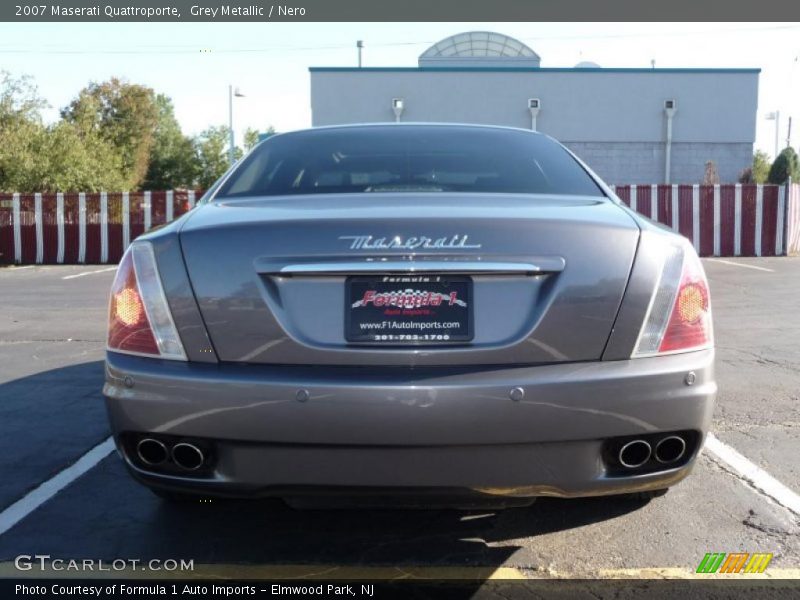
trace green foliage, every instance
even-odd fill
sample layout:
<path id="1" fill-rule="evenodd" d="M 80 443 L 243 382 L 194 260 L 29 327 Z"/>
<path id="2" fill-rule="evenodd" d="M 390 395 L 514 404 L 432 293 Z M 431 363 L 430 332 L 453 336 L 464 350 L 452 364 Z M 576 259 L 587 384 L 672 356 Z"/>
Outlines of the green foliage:
<path id="1" fill-rule="evenodd" d="M 244 147 L 244 151 L 247 152 L 250 150 L 258 143 L 260 134 L 274 134 L 275 130 L 273 126 L 268 126 L 266 130 L 262 132 L 258 130 L 252 128 L 248 128 L 245 132 L 243 142 Z"/>
<path id="2" fill-rule="evenodd" d="M 752 172 L 752 183 L 766 183 L 770 168 L 769 155 L 763 151 L 758 151 L 753 155 Z"/>
<path id="3" fill-rule="evenodd" d="M 229 166 L 228 148 L 229 142 L 229 128 L 225 126 L 211 126 L 194 139 L 194 143 L 199 165 L 199 175 L 197 183 L 200 188 L 207 189 L 220 177 L 226 172 Z"/>
<path id="4" fill-rule="evenodd" d="M 127 189 L 119 154 L 104 140 L 98 136 L 82 134 L 73 124 L 63 121 L 47 129 L 38 151 L 41 158 L 41 171 L 32 173 L 34 178 L 25 189 L 39 188 L 37 191 L 81 191 L 92 192 L 106 190 L 123 190 Z"/>
<path id="5" fill-rule="evenodd" d="M 3 71 L 0 75 L 0 156 L 0 190 L 10 192 L 85 191 L 97 191 L 101 189 L 121 189 L 120 165 L 113 150 L 96 136 L 81 136 L 74 126 L 64 122 L 48 127 L 42 124 L 40 110 L 47 106 L 28 77 L 15 79 Z"/>
<path id="6" fill-rule="evenodd" d="M 800 160 L 797 154 L 793 148 L 787 147 L 779 154 L 773 163 L 769 171 L 768 178 L 769 183 L 778 184 L 784 184 L 790 176 L 795 181 L 800 181 Z"/>
<path id="7" fill-rule="evenodd" d="M 121 162 L 125 189 L 135 189 L 143 182 L 147 172 L 159 117 L 154 90 L 140 85 L 131 84 L 114 77 L 106 82 L 89 84 L 68 107 L 62 110 L 62 118 L 75 125 L 82 136 L 96 135 L 115 149 Z"/>
<path id="8" fill-rule="evenodd" d="M 47 106 L 43 99 L 39 97 L 37 89 L 29 77 L 14 78 L 7 71 L 0 71 L 0 191 L 16 191 L 15 187 L 17 183 L 26 179 L 26 173 L 36 166 L 38 158 L 35 153 L 34 138 L 40 135 L 43 128 L 40 111 Z"/>
<path id="9" fill-rule="evenodd" d="M 259 131 L 255 129 L 251 128 L 247 128 L 244 134 L 243 140 L 244 150 L 246 153 L 250 150 L 258 143 Z"/>
<path id="10" fill-rule="evenodd" d="M 229 168 L 229 129 L 224 126 L 210 127 L 193 139 L 184 135 L 175 116 L 172 101 L 165 95 L 156 95 L 152 89 L 113 78 L 103 83 L 90 83 L 61 113 L 61 120 L 53 125 L 43 124 L 41 111 L 48 106 L 29 77 L 16 77 L 0 70 L 0 192 L 121 191 L 139 189 L 171 189 L 196 186 L 207 188 Z M 243 145 L 247 151 L 257 143 L 259 132 L 249 128 L 244 134 Z M 236 147 L 235 158 L 241 158 L 243 150 Z"/>
<path id="11" fill-rule="evenodd" d="M 172 101 L 167 96 L 160 94 L 155 97 L 158 110 L 158 117 L 154 135 L 154 141 L 146 175 L 142 185 L 143 189 L 164 189 L 187 188 L 192 187 L 199 175 L 200 166 L 192 139 L 183 134 L 175 116 Z"/>
<path id="12" fill-rule="evenodd" d="M 14 78 L 8 71 L 0 71 L 0 131 L 6 131 L 10 127 L 18 123 L 29 122 L 41 123 L 40 111 L 48 106 L 45 100 L 39 96 L 38 91 L 31 77 L 25 76 Z"/>

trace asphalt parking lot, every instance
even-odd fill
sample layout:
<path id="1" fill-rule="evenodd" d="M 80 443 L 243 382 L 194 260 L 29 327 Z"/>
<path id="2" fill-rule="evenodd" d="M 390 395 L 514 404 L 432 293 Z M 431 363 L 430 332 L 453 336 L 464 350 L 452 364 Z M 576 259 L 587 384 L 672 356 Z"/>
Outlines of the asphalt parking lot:
<path id="1" fill-rule="evenodd" d="M 118 457 L 104 443 L 109 435 L 101 393 L 107 291 L 114 273 L 108 266 L 44 266 L 0 269 L 0 576 L 19 576 L 12 559 L 21 554 L 48 554 L 55 558 L 114 559 L 193 558 L 197 574 L 264 577 L 293 576 L 394 577 L 409 573 L 461 573 L 469 577 L 690 576 L 706 552 L 774 552 L 767 576 L 800 577 L 800 389 L 800 259 L 778 258 L 704 260 L 711 283 L 718 352 L 717 365 L 720 390 L 713 429 L 718 445 L 704 452 L 693 474 L 663 497 L 649 502 L 604 498 L 573 500 L 541 499 L 529 508 L 500 511 L 294 510 L 274 501 L 200 503 L 179 508 L 162 502 L 128 477 Z"/>

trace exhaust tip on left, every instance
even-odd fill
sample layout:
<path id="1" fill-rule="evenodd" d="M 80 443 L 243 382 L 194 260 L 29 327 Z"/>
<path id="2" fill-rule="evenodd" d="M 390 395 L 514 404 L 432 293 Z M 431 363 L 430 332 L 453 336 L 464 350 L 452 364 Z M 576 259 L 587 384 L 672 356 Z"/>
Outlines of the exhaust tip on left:
<path id="1" fill-rule="evenodd" d="M 161 442 L 152 438 L 144 438 L 138 442 L 136 447 L 137 457 L 144 463 L 149 466 L 154 466 L 162 464 L 167 460 L 168 454 L 166 446 Z"/>
<path id="2" fill-rule="evenodd" d="M 634 440 L 625 444 L 620 450 L 618 454 L 618 460 L 620 464 L 629 469 L 637 468 L 642 466 L 650 459 L 652 450 L 650 444 L 644 440 Z"/>

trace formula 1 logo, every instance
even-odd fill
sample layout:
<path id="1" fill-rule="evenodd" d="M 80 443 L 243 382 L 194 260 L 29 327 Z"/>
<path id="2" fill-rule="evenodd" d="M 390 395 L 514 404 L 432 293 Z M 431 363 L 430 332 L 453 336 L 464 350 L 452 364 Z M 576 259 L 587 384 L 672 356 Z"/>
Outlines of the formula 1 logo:
<path id="1" fill-rule="evenodd" d="M 362 298 L 352 304 L 352 308 L 367 307 L 371 304 L 375 307 L 418 308 L 422 307 L 453 306 L 467 307 L 467 303 L 458 297 L 458 291 L 452 291 L 446 294 L 444 293 L 425 291 L 408 288 L 409 289 L 386 292 L 378 292 L 374 290 L 366 290 Z"/>
<path id="2" fill-rule="evenodd" d="M 703 559 L 697 568 L 696 573 L 712 574 L 719 573 L 763 573 L 773 558 L 773 553 L 706 553 Z"/>

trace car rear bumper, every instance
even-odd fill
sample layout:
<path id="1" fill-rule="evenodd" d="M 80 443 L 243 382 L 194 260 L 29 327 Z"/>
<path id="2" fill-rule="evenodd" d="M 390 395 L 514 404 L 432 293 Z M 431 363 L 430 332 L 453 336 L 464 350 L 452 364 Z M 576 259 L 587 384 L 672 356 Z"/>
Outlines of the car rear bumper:
<path id="1" fill-rule="evenodd" d="M 710 422 L 716 390 L 713 368 L 713 350 L 644 359 L 510 368 L 428 368 L 276 367 L 179 363 L 108 353 L 104 394 L 118 447 L 133 474 L 148 485 L 222 495 L 278 495 L 343 488 L 368 489 L 457 489 L 492 496 L 586 496 L 658 489 L 674 484 L 689 473 Z M 629 436 L 653 436 L 672 431 L 694 432 L 697 437 L 686 458 L 673 466 L 627 473 L 609 467 L 604 454 L 609 440 Z M 143 432 L 170 440 L 197 439 L 210 444 L 210 468 L 202 475 L 147 468 L 138 461 L 126 436 Z"/>

